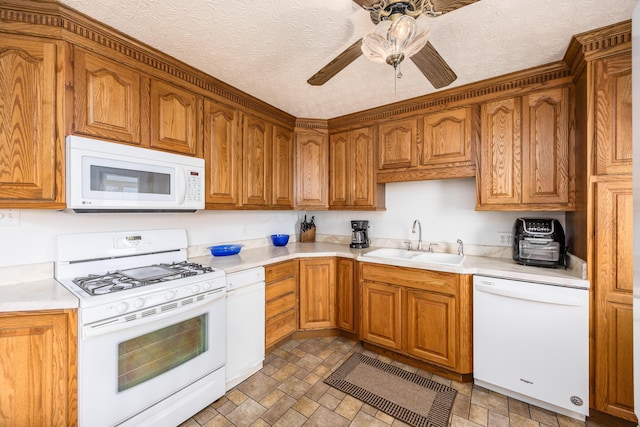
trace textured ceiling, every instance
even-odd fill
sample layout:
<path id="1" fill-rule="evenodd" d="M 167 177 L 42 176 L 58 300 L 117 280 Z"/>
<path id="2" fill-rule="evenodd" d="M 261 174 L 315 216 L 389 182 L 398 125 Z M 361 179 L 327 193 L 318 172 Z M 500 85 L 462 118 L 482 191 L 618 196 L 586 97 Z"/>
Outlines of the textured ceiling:
<path id="1" fill-rule="evenodd" d="M 307 85 L 306 80 L 354 42 L 374 28 L 367 12 L 349 0 L 60 0 L 65 4 L 195 67 L 296 117 L 328 119 L 430 93 L 436 91 L 410 60 L 402 64 L 403 79 L 396 80 L 391 66 L 371 62 L 362 56 L 320 87 Z M 459 77 L 449 88 L 560 60 L 569 44 L 572 35 L 629 19 L 637 0 L 482 0 L 437 18 L 429 18 L 432 30 L 430 40 Z"/>

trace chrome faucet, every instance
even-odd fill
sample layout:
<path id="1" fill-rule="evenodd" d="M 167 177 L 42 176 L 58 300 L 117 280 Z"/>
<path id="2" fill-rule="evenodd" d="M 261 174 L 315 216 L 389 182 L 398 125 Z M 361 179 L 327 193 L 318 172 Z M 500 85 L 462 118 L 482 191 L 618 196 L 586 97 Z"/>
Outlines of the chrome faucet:
<path id="1" fill-rule="evenodd" d="M 464 255 L 464 248 L 463 241 L 461 239 L 457 239 L 458 247 L 458 255 Z"/>
<path id="2" fill-rule="evenodd" d="M 420 221 L 417 219 L 415 220 L 414 220 L 412 228 L 412 233 L 416 233 L 415 232 L 416 225 L 418 225 L 418 230 L 419 234 L 418 239 L 418 243 L 417 250 L 420 251 L 422 250 L 422 230 Z"/>

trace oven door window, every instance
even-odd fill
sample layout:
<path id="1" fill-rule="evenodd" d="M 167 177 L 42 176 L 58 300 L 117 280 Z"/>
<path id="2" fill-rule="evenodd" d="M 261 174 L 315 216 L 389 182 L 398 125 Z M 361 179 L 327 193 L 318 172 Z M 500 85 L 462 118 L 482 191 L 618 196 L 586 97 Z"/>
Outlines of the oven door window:
<path id="1" fill-rule="evenodd" d="M 118 392 L 123 391 L 156 377 L 191 360 L 207 351 L 208 347 L 206 328 L 207 328 L 207 313 L 164 328 L 124 341 L 118 345 Z"/>

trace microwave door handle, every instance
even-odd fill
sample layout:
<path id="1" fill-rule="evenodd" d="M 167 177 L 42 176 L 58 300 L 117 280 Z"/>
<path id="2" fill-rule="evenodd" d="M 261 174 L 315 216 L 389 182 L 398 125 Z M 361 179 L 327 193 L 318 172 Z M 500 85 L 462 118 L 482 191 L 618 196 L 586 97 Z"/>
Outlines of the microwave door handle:
<path id="1" fill-rule="evenodd" d="M 188 172 L 181 168 L 180 168 L 176 170 L 177 180 L 177 184 L 178 192 L 177 197 L 179 205 L 183 205 L 185 201 L 186 195 L 186 179 L 185 175 Z"/>

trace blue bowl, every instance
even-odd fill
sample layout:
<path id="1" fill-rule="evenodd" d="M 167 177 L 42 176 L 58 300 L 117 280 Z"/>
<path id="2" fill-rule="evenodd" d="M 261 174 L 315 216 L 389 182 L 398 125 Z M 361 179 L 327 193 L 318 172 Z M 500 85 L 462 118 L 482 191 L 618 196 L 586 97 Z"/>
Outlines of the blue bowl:
<path id="1" fill-rule="evenodd" d="M 289 235 L 285 234 L 274 234 L 270 236 L 272 242 L 274 246 L 284 246 L 288 243 L 289 237 Z"/>
<path id="2" fill-rule="evenodd" d="M 210 251 L 213 256 L 225 256 L 238 254 L 243 246 L 242 244 L 227 244 L 225 245 L 218 245 L 209 247 Z"/>

